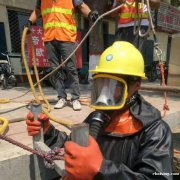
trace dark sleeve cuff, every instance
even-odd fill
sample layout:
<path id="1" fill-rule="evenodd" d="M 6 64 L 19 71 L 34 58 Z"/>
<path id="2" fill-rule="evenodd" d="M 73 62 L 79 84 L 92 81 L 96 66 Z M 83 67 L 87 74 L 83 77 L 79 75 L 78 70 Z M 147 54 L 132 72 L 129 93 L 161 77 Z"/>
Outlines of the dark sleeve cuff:
<path id="1" fill-rule="evenodd" d="M 54 149 L 56 147 L 61 148 L 63 147 L 65 142 L 69 140 L 69 136 L 64 132 L 60 131 L 56 129 L 55 128 L 53 125 L 51 125 L 48 130 L 44 136 L 44 141 L 46 145 L 52 149 Z"/>
<path id="2" fill-rule="evenodd" d="M 41 0 L 37 0 L 36 3 L 35 9 L 36 8 L 37 9 L 41 9 Z"/>
<path id="3" fill-rule="evenodd" d="M 116 164 L 114 163 L 110 160 L 103 159 L 103 162 L 102 163 L 99 171 L 98 174 L 97 173 L 93 180 L 105 180 L 109 179 L 114 180 L 120 179 L 124 180 L 129 178 L 120 178 L 120 176 L 122 172 L 122 163 Z"/>
<path id="4" fill-rule="evenodd" d="M 106 180 L 107 179 L 104 174 L 105 174 L 106 171 L 108 167 L 107 168 L 106 160 L 104 159 L 101 166 L 100 170 L 95 176 L 93 179 L 94 180 Z"/>

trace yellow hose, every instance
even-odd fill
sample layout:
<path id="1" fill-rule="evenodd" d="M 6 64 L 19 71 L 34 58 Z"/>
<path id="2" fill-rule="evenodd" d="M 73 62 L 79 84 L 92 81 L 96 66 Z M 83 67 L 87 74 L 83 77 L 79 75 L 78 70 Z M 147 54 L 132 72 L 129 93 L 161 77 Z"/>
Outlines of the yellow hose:
<path id="1" fill-rule="evenodd" d="M 40 101 L 37 94 L 35 90 L 35 85 L 34 87 L 33 83 L 29 69 L 28 64 L 27 66 L 27 61 L 25 53 L 25 45 L 26 37 L 28 30 L 27 26 L 23 31 L 21 45 L 22 58 L 24 63 L 25 68 L 29 83 L 33 94 L 36 102 L 39 103 L 40 103 Z M 58 119 L 49 113 L 48 110 L 43 107 L 42 106 L 42 111 L 52 120 L 55 122 L 56 122 L 68 127 L 71 127 L 74 123 L 71 122 L 67 120 L 59 119 Z M 41 93 L 42 97 L 45 102 L 48 102 L 47 99 L 45 101 L 44 97 L 46 96 L 42 95 L 44 93 Z M 40 84 L 39 79 L 39 77 L 35 77 L 37 78 L 37 84 Z M 36 64 L 35 62 L 34 64 Z"/>
<path id="2" fill-rule="evenodd" d="M 1 133 L 2 135 L 8 126 L 8 122 L 9 124 L 8 120 L 2 117 L 0 117 L 0 122 L 2 122 L 2 126 L 0 123 L 0 135 Z M 0 104 L 3 103 L 9 103 L 10 101 L 10 99 L 0 99 Z"/>
<path id="3" fill-rule="evenodd" d="M 26 35 L 28 31 L 28 30 L 27 26 L 23 31 L 22 39 L 21 48 L 22 53 L 22 57 L 26 71 L 26 72 L 29 82 L 31 89 L 37 103 L 40 103 L 40 99 L 39 101 L 38 96 L 36 93 L 35 89 L 33 85 L 33 83 L 30 72 L 28 67 L 25 51 L 25 47 L 24 49 L 25 45 Z"/>
<path id="4" fill-rule="evenodd" d="M 39 91 L 44 101 L 47 106 L 48 113 L 49 111 L 50 113 L 51 109 L 50 105 L 46 97 L 45 96 L 40 83 L 39 81 L 40 81 L 37 68 L 36 61 L 35 53 L 34 49 L 34 45 L 31 40 L 32 52 L 33 62 L 35 74 L 37 82 L 39 82 L 38 85 Z M 32 36 L 30 39 L 32 40 Z"/>
<path id="5" fill-rule="evenodd" d="M 0 128 L 0 134 L 3 134 L 7 127 L 8 127 L 8 123 L 9 123 L 7 119 L 6 118 L 0 117 L 0 122 L 2 122 L 2 124 Z"/>
<path id="6" fill-rule="evenodd" d="M 0 101 L 0 103 L 9 103 L 10 101 L 10 99 L 1 98 Z"/>

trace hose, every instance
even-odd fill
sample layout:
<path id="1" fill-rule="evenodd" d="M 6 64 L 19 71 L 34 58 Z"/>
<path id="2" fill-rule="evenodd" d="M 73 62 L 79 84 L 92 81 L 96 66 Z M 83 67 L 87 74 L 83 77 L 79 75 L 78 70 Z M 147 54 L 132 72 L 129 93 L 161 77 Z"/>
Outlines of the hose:
<path id="1" fill-rule="evenodd" d="M 27 33 L 29 30 L 26 26 L 23 31 L 21 45 L 22 58 L 23 60 L 26 72 L 30 86 L 35 99 L 36 104 L 37 103 L 41 103 L 39 99 L 35 89 L 35 85 L 33 83 L 29 68 L 28 66 L 26 57 L 25 52 L 25 45 L 26 37 Z M 59 123 L 69 128 L 70 127 L 74 124 L 67 120 L 62 119 L 58 119 L 53 116 L 50 114 L 49 114 L 48 110 L 43 107 L 42 106 L 42 110 L 49 118 L 55 122 Z M 40 81 L 39 79 L 38 84 L 40 84 L 41 80 Z M 42 92 L 41 95 L 43 94 Z M 40 87 L 39 85 L 38 87 Z M 37 83 L 36 84 L 37 86 Z"/>
<path id="2" fill-rule="evenodd" d="M 25 67 L 27 78 L 28 76 L 28 79 L 32 92 L 36 102 L 39 103 L 40 103 L 40 101 L 36 93 L 35 88 L 33 85 L 33 83 L 30 73 L 27 62 L 25 51 L 25 45 L 26 35 L 29 30 L 26 26 L 23 31 L 22 38 L 21 49 L 23 62 Z"/>
<path id="3" fill-rule="evenodd" d="M 2 124 L 0 128 L 0 134 L 3 134 L 8 126 L 9 123 L 7 119 L 3 117 L 0 117 L 0 122 L 2 122 Z"/>
<path id="4" fill-rule="evenodd" d="M 10 99 L 2 98 L 0 100 L 0 104 L 3 103 L 9 103 L 10 101 Z"/>
<path id="5" fill-rule="evenodd" d="M 32 55 L 34 70 L 37 82 L 40 81 L 37 68 L 36 62 L 36 58 L 35 54 L 34 45 L 32 42 L 32 35 L 30 32 L 30 38 L 31 36 L 30 41 L 31 39 L 30 43 L 32 44 L 30 44 L 32 47 Z M 47 106 L 47 111 L 50 112 L 51 110 L 50 104 L 49 103 L 46 97 L 45 96 L 40 83 L 38 83 L 38 85 L 39 91 L 44 101 Z"/>
<path id="6" fill-rule="evenodd" d="M 26 107 L 28 105 L 24 105 L 19 107 L 18 107 L 4 111 L 0 112 L 0 114 L 5 114 L 19 109 Z"/>
<path id="7" fill-rule="evenodd" d="M 154 30 L 154 26 L 153 23 L 150 9 L 149 0 L 146 0 L 147 9 L 148 17 L 149 25 L 147 30 L 145 30 L 147 31 L 142 33 L 141 30 L 141 23 L 142 17 L 139 16 L 138 7 L 139 7 L 138 4 L 140 2 L 135 2 L 135 9 L 136 7 L 135 17 L 136 19 L 136 14 L 138 18 L 134 21 L 134 25 L 133 32 L 134 35 L 138 34 L 140 37 L 144 37 L 148 35 L 150 33 L 151 27 L 153 31 Z M 131 4 L 130 4 L 126 2 L 126 4 L 130 5 L 129 6 L 133 5 L 134 1 L 133 0 Z M 143 7 L 145 3 L 144 4 L 144 0 L 142 0 L 142 7 Z"/>
<path id="8" fill-rule="evenodd" d="M 3 117 L 0 117 L 0 124 L 2 124 L 0 127 L 0 134 L 3 134 L 8 126 L 9 123 L 7 119 Z M 10 101 L 10 99 L 8 99 L 2 98 L 4 99 L 0 99 L 0 104 L 3 103 L 9 103 Z"/>

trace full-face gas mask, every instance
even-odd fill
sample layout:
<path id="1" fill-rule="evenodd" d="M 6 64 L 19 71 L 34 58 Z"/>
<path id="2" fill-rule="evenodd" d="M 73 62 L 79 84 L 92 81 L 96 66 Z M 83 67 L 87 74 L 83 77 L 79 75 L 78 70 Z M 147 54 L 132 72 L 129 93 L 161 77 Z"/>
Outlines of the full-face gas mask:
<path id="1" fill-rule="evenodd" d="M 93 77 L 93 80 L 91 94 L 91 104 L 90 106 L 95 109 L 104 110 L 108 110 L 121 109 L 125 104 L 127 97 L 127 84 L 125 80 L 119 77 L 114 76 L 112 75 L 102 74 L 98 74 Z"/>

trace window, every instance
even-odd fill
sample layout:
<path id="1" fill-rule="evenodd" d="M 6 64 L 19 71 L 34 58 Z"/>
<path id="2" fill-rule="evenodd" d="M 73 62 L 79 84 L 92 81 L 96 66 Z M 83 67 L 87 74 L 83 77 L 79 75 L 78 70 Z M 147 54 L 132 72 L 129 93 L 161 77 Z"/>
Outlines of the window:
<path id="1" fill-rule="evenodd" d="M 4 23 L 0 22 L 0 35 L 1 33 L 0 40 L 0 53 L 3 52 L 3 54 L 6 50 L 7 52 L 7 48 L 5 34 Z M 1 53 L 0 56 L 1 58 Z"/>
<path id="2" fill-rule="evenodd" d="M 31 11 L 25 11 L 27 12 L 14 10 L 9 9 L 8 12 L 8 16 L 10 32 L 10 35 L 12 50 L 10 50 L 14 53 L 20 53 L 21 51 L 21 39 L 23 31 L 24 26 L 28 19 L 31 13 Z M 40 25 L 41 25 L 41 20 L 39 20 L 37 24 Z"/>
<path id="3" fill-rule="evenodd" d="M 30 15 L 30 11 L 29 13 L 24 13 L 19 11 L 9 10 L 8 11 L 8 16 L 10 32 L 10 36 L 12 49 L 12 52 L 16 53 L 20 53 L 21 51 L 21 38 L 23 30 L 23 27 L 26 21 Z"/>
<path id="4" fill-rule="evenodd" d="M 171 0 L 171 5 L 176 7 L 180 7 L 180 0 Z"/>

